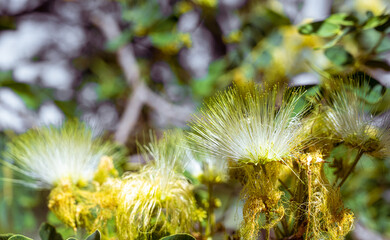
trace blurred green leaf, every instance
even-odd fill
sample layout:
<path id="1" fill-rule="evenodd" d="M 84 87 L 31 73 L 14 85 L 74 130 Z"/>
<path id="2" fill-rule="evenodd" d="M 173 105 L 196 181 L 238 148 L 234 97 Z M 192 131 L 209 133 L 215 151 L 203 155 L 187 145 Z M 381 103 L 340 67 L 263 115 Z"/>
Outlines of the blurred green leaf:
<path id="1" fill-rule="evenodd" d="M 252 57 L 256 59 L 252 59 L 253 62 L 256 67 L 267 67 L 270 63 L 272 60 L 272 55 L 268 52 L 270 51 L 264 50 L 266 51 L 262 51 L 261 53 L 254 56 Z"/>
<path id="2" fill-rule="evenodd" d="M 12 81 L 13 77 L 12 75 L 12 71 L 0 71 L 0 85 L 3 82 Z"/>
<path id="3" fill-rule="evenodd" d="M 151 27 L 157 22 L 164 18 L 160 10 L 160 7 L 158 1 L 152 1 L 145 3 L 123 11 L 123 12 L 122 16 L 124 20 L 131 22 L 136 25 L 135 26 L 135 31 L 143 31 Z"/>
<path id="4" fill-rule="evenodd" d="M 119 49 L 125 45 L 129 42 L 130 42 L 133 36 L 132 32 L 130 29 L 126 29 L 116 38 L 114 40 L 110 41 L 106 44 L 106 48 L 108 51 L 115 52 Z"/>
<path id="5" fill-rule="evenodd" d="M 41 238 L 41 240 L 63 240 L 62 236 L 56 231 L 55 227 L 47 223 L 43 223 L 40 228 L 39 230 L 39 234 Z"/>
<path id="6" fill-rule="evenodd" d="M 368 85 L 367 89 L 363 89 L 363 91 L 358 91 L 358 95 L 362 98 L 368 103 L 373 105 L 377 103 L 382 99 L 383 93 L 382 94 L 383 86 L 379 84 L 378 84 L 371 88 Z"/>
<path id="7" fill-rule="evenodd" d="M 353 31 L 353 28 L 349 27 L 347 27 L 342 30 L 342 31 L 337 34 L 337 36 L 330 41 L 323 45 L 324 46 L 319 47 L 319 49 L 324 49 L 332 47 L 339 42 L 342 38 L 348 34 Z"/>
<path id="8" fill-rule="evenodd" d="M 337 65 L 342 66 L 353 63 L 354 60 L 352 55 L 343 48 L 345 47 L 339 46 L 334 46 L 325 50 L 325 56 L 332 62 Z"/>
<path id="9" fill-rule="evenodd" d="M 47 97 L 48 89 L 41 89 L 36 86 L 31 86 L 27 84 L 10 81 L 11 82 L 4 82 L 0 83 L 0 86 L 7 87 L 11 89 L 22 98 L 22 99 L 28 108 L 33 109 L 37 109 L 41 104 Z"/>
<path id="10" fill-rule="evenodd" d="M 390 19 L 390 15 L 382 15 L 380 16 L 374 16 L 370 18 L 362 25 L 362 29 L 364 30 L 366 29 L 375 28 L 385 24 Z"/>
<path id="11" fill-rule="evenodd" d="M 0 234 L 0 240 L 7 240 L 16 234 L 9 233 L 7 234 Z"/>
<path id="12" fill-rule="evenodd" d="M 337 14 L 333 14 L 326 19 L 325 22 L 327 22 L 333 24 L 347 26 L 353 26 L 357 23 L 357 19 L 354 17 L 346 13 L 335 13 Z"/>
<path id="13" fill-rule="evenodd" d="M 284 37 L 279 31 L 275 31 L 273 32 L 269 35 L 267 39 L 271 46 L 273 45 L 274 46 L 279 46 L 283 43 L 283 39 Z"/>
<path id="14" fill-rule="evenodd" d="M 178 42 L 178 35 L 177 33 L 169 32 L 154 32 L 156 33 L 152 33 L 149 35 L 152 43 L 155 47 L 159 48 L 163 48 L 169 45 L 174 44 L 176 43 L 174 42 Z"/>
<path id="15" fill-rule="evenodd" d="M 336 34 L 340 32 L 342 26 L 324 21 L 319 21 L 321 22 L 315 22 L 307 24 L 301 25 L 298 29 L 299 33 L 306 35 L 313 34 L 317 35 L 321 37 L 331 37 L 336 35 Z"/>
<path id="16" fill-rule="evenodd" d="M 173 234 L 175 235 L 171 235 L 166 237 L 161 238 L 160 240 L 194 240 L 196 239 L 192 236 L 188 234 Z"/>
<path id="17" fill-rule="evenodd" d="M 209 66 L 208 74 L 203 78 L 195 80 L 194 79 L 192 83 L 192 87 L 194 94 L 195 94 L 202 97 L 210 96 L 212 93 L 214 89 L 214 85 L 220 76 L 222 75 L 226 68 L 226 61 L 223 59 L 222 59 L 212 62 Z"/>
<path id="18" fill-rule="evenodd" d="M 380 25 L 376 27 L 375 26 L 375 30 L 379 31 L 380 32 L 385 32 L 390 26 L 390 17 L 386 22 L 381 25 Z"/>
<path id="19" fill-rule="evenodd" d="M 76 116 L 77 115 L 76 110 L 77 112 L 77 106 L 75 102 L 71 101 L 60 101 L 56 100 L 55 102 L 54 100 L 55 105 L 68 117 Z"/>
<path id="20" fill-rule="evenodd" d="M 18 235 L 13 235 L 13 236 L 8 239 L 10 240 L 34 240 L 32 239 L 22 235 L 16 234 Z"/>
<path id="21" fill-rule="evenodd" d="M 96 231 L 86 238 L 86 240 L 99 240 L 101 239 L 101 235 L 99 230 L 96 230 Z"/>

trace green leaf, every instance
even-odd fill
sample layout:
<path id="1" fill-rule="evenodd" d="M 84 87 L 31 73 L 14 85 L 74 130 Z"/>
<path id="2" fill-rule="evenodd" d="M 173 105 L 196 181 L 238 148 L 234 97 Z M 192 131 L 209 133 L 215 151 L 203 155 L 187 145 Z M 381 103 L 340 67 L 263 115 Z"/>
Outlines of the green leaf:
<path id="1" fill-rule="evenodd" d="M 175 234 L 173 235 L 167 236 L 160 239 L 161 240 L 197 240 L 194 237 L 188 234 Z"/>
<path id="2" fill-rule="evenodd" d="M 71 101 L 61 101 L 55 100 L 54 102 L 55 104 L 66 116 L 71 117 L 75 116 L 77 113 L 77 107 L 75 102 Z"/>
<path id="3" fill-rule="evenodd" d="M 14 235 L 7 240 L 33 240 L 33 239 L 26 237 L 22 235 L 16 234 L 18 235 Z"/>
<path id="4" fill-rule="evenodd" d="M 353 28 L 351 27 L 347 27 L 340 32 L 338 34 L 336 37 L 321 47 L 318 48 L 320 49 L 324 49 L 332 47 L 339 42 L 342 38 L 353 30 Z"/>
<path id="5" fill-rule="evenodd" d="M 337 13 L 328 17 L 325 21 L 326 22 L 339 25 L 348 26 L 353 26 L 357 23 L 357 19 L 354 17 L 346 13 Z"/>
<path id="6" fill-rule="evenodd" d="M 375 26 L 375 30 L 379 31 L 380 32 L 385 32 L 390 26 L 390 17 L 385 23 L 376 27 Z"/>
<path id="7" fill-rule="evenodd" d="M 191 85 L 193 90 L 196 95 L 203 97 L 210 96 L 214 90 L 214 86 L 219 77 L 222 75 L 226 68 L 226 62 L 224 59 L 220 59 L 213 62 L 209 65 L 208 73 L 206 77 L 200 79 L 196 79 L 192 81 Z"/>
<path id="8" fill-rule="evenodd" d="M 323 22 L 322 21 L 320 22 L 315 22 L 302 25 L 298 27 L 298 31 L 300 34 L 307 35 L 316 33 L 319 28 Z"/>
<path id="9" fill-rule="evenodd" d="M 177 42 L 178 38 L 177 34 L 169 32 L 155 32 L 157 33 L 152 33 L 150 34 L 150 38 L 152 43 L 155 47 L 162 48 L 175 43 L 176 42 Z"/>
<path id="10" fill-rule="evenodd" d="M 43 223 L 40 227 L 39 232 L 39 234 L 41 238 L 41 240 L 63 240 L 62 236 L 56 231 L 55 227 L 47 223 Z"/>
<path id="11" fill-rule="evenodd" d="M 106 49 L 111 52 L 115 52 L 120 48 L 127 44 L 129 42 L 130 42 L 133 36 L 132 31 L 129 29 L 125 29 L 120 35 L 114 39 L 110 41 L 106 44 Z"/>
<path id="12" fill-rule="evenodd" d="M 13 77 L 12 76 L 12 71 L 0 71 L 0 83 L 3 82 L 12 81 Z"/>
<path id="13" fill-rule="evenodd" d="M 99 240 L 101 239 L 101 235 L 99 230 L 96 230 L 95 232 L 88 236 L 85 240 Z M 76 238 L 72 237 L 68 238 L 65 240 L 77 240 Z"/>
<path id="14" fill-rule="evenodd" d="M 331 37 L 335 35 L 341 31 L 341 26 L 339 25 L 324 21 L 318 21 L 320 22 L 315 22 L 303 25 L 298 28 L 299 33 L 306 35 L 313 34 L 317 35 L 321 37 Z"/>
<path id="15" fill-rule="evenodd" d="M 382 91 L 383 87 L 379 84 L 375 86 L 366 97 L 365 99 L 368 103 L 375 104 L 379 102 L 382 98 Z"/>
<path id="16" fill-rule="evenodd" d="M 387 22 L 390 18 L 390 15 L 382 15 L 380 16 L 375 16 L 370 18 L 363 24 L 362 28 L 363 30 L 367 29 L 374 28 L 381 26 L 387 23 Z"/>
<path id="17" fill-rule="evenodd" d="M 0 234 L 0 240 L 7 240 L 16 234 L 9 233 L 7 234 Z"/>
<path id="18" fill-rule="evenodd" d="M 101 239 L 101 235 L 99 230 L 96 230 L 96 231 L 86 238 L 86 240 L 99 240 Z"/>
<path id="19" fill-rule="evenodd" d="M 151 27 L 159 21 L 159 20 L 164 19 L 164 17 L 161 12 L 160 9 L 158 1 L 150 1 L 150 2 L 143 4 L 133 8 L 127 9 L 129 10 L 124 11 L 122 16 L 124 20 L 131 22 L 135 24 L 135 29 L 146 29 Z"/>
<path id="20" fill-rule="evenodd" d="M 31 86 L 27 84 L 10 81 L 11 82 L 2 82 L 1 86 L 8 87 L 21 97 L 26 106 L 31 109 L 37 109 L 45 98 L 45 95 L 44 91 L 41 93 L 35 92 L 36 88 Z"/>
<path id="21" fill-rule="evenodd" d="M 347 65 L 353 63 L 354 60 L 352 55 L 341 46 L 334 46 L 325 50 L 325 56 L 332 62 L 337 65 L 342 66 Z"/>

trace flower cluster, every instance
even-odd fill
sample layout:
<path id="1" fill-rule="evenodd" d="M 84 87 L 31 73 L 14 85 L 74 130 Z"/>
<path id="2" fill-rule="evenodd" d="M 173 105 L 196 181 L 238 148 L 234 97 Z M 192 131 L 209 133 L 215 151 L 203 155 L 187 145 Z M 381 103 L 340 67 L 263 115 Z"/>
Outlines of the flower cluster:
<path id="1" fill-rule="evenodd" d="M 244 202 L 239 235 L 244 239 L 258 239 L 260 230 L 264 229 L 268 240 L 272 228 L 279 239 L 343 239 L 352 228 L 354 216 L 351 210 L 345 208 L 340 193 L 340 188 L 354 169 L 361 157 L 366 154 L 381 158 L 390 156 L 390 116 L 380 118 L 370 115 L 370 105 L 365 102 L 364 84 L 355 86 L 352 80 L 323 95 L 318 94 L 310 101 L 304 97 L 305 91 L 255 85 L 234 86 L 207 101 L 189 124 L 190 131 L 166 131 L 160 140 L 151 133 L 151 142 L 139 147 L 146 164 L 134 172 L 127 172 L 120 176 L 117 166 L 123 154 L 115 143 L 105 140 L 84 123 L 76 121 L 68 121 L 59 128 L 47 127 L 32 129 L 11 140 L 7 146 L 4 164 L 32 180 L 14 180 L 32 188 L 50 189 L 48 207 L 63 222 L 75 230 L 83 228 L 90 232 L 98 228 L 108 230 L 107 222 L 115 222 L 116 237 L 121 240 L 158 239 L 170 234 L 191 233 L 202 239 L 211 238 L 218 228 L 215 211 L 223 203 L 213 191 L 217 185 L 229 185 L 229 181 L 237 180 L 241 185 L 240 199 Z M 335 160 L 331 166 L 325 159 L 339 143 L 344 143 L 356 156 L 353 162 L 347 159 L 339 165 Z M 332 185 L 325 172 L 325 167 L 338 167 L 335 179 Z M 187 177 L 188 172 L 193 173 L 191 177 L 200 190 L 196 195 L 194 186 Z"/>

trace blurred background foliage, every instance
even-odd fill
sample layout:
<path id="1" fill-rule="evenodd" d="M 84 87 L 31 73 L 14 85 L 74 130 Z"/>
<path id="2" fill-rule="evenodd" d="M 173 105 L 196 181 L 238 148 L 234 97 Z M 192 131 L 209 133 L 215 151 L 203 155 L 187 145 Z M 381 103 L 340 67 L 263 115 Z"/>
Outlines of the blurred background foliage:
<path id="1" fill-rule="evenodd" d="M 18 1 L 0 0 L 0 147 L 4 148 L 5 141 L 31 127 L 47 124 L 57 124 L 64 118 L 82 118 L 107 131 L 107 136 L 113 136 L 129 148 L 129 162 L 122 167 L 126 170 L 135 170 L 141 161 L 136 149 L 136 139 L 142 142 L 149 128 L 159 131 L 177 126 L 182 128 L 203 100 L 233 83 L 240 85 L 251 81 L 272 84 L 279 83 L 311 89 L 308 95 L 318 89 L 322 80 L 333 76 L 355 74 L 369 81 L 371 87 L 366 101 L 376 106 L 371 114 L 388 114 L 390 99 L 390 27 L 389 2 L 382 0 L 193 0 L 87 0 L 63 1 L 30 0 Z M 381 239 L 390 237 L 390 159 L 380 160 L 371 158 L 361 162 L 343 191 L 347 204 L 357 215 L 357 225 L 351 236 L 356 239 Z M 21 232 L 34 237 L 38 227 L 44 220 L 60 227 L 59 221 L 45 208 L 47 193 L 28 190 L 22 186 L 0 181 L 0 232 Z M 234 231 L 237 227 L 238 189 L 220 184 L 215 189 L 218 199 L 217 220 L 226 231 Z M 115 137 L 127 120 L 125 113 L 140 81 L 162 100 L 138 105 L 129 112 L 136 118 L 125 139 Z M 341 164 L 349 150 L 340 145 L 331 156 L 334 165 Z M 192 176 L 189 170 L 188 175 L 196 185 L 198 200 L 207 199 L 205 187 Z M 0 171 L 0 177 L 9 177 L 14 173 L 5 168 Z M 130 46 L 130 54 L 136 61 L 128 61 L 129 53 L 123 50 Z M 66 235 L 73 234 L 61 226 L 60 231 Z M 165 103 L 181 108 L 165 108 Z"/>

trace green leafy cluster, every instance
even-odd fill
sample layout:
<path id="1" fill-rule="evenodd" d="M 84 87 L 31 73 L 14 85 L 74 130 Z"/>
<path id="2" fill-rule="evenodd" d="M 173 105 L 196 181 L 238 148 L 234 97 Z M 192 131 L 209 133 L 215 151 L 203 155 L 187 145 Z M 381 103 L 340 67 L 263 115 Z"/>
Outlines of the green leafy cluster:
<path id="1" fill-rule="evenodd" d="M 390 14 L 384 14 L 375 17 L 371 12 L 368 12 L 366 17 L 364 20 L 360 20 L 352 14 L 342 13 L 337 13 L 330 16 L 326 20 L 301 25 L 298 30 L 301 34 L 308 35 L 314 35 L 328 39 L 327 43 L 319 48 L 324 49 L 324 53 L 327 58 L 337 66 L 343 66 L 354 65 L 360 67 L 377 68 L 381 68 L 385 70 L 390 70 L 389 66 L 384 61 L 377 59 L 376 54 L 390 50 L 390 41 L 386 36 L 390 28 Z M 363 51 L 355 52 L 355 54 L 350 53 L 340 42 L 341 42 L 351 36 L 362 36 L 373 42 L 368 44 L 363 42 L 359 43 L 362 45 Z"/>

